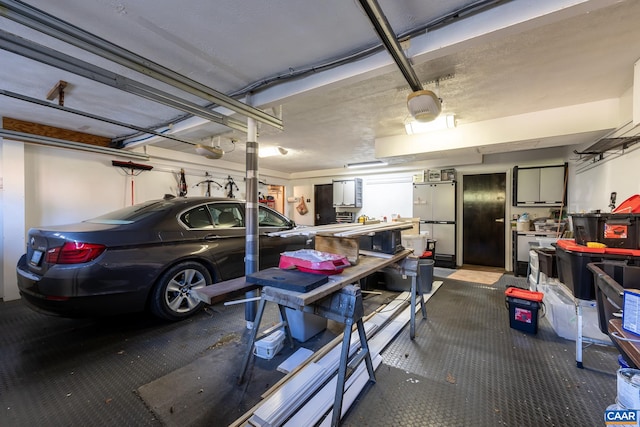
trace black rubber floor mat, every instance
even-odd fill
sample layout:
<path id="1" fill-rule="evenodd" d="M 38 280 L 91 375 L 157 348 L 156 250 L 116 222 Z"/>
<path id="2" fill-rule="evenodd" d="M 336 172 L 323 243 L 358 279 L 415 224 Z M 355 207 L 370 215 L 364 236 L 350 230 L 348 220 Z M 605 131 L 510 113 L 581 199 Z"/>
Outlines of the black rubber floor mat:
<path id="1" fill-rule="evenodd" d="M 532 425 L 579 426 L 602 425 L 605 408 L 616 401 L 616 385 L 617 353 L 612 347 L 592 346 L 584 350 L 584 369 L 577 369 L 575 361 L 575 342 L 559 338 L 545 319 L 541 318 L 538 333 L 534 335 L 510 328 L 508 311 L 504 302 L 505 285 L 514 283 L 509 279 L 490 286 L 444 279 L 444 284 L 427 304 L 428 319 L 417 322 L 415 341 L 409 339 L 407 330 L 403 330 L 383 353 L 384 364 L 378 369 L 376 384 L 368 388 L 344 421 L 343 426 L 384 425 L 413 426 L 523 426 Z"/>

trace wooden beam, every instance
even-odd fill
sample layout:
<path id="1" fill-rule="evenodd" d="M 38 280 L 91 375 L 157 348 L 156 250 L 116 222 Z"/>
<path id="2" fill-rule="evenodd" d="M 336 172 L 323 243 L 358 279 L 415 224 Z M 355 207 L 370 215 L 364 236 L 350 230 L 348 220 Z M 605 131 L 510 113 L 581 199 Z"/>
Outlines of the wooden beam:
<path id="1" fill-rule="evenodd" d="M 20 132 L 70 141 L 105 147 L 109 147 L 112 139 L 104 137 L 82 132 L 35 123 L 7 117 L 3 117 L 2 122 L 2 127 L 7 130 Z"/>
<path id="2" fill-rule="evenodd" d="M 49 92 L 47 95 L 47 100 L 53 100 L 58 98 L 59 102 L 57 103 L 61 106 L 64 106 L 64 91 L 68 84 L 66 81 L 60 80 Z"/>

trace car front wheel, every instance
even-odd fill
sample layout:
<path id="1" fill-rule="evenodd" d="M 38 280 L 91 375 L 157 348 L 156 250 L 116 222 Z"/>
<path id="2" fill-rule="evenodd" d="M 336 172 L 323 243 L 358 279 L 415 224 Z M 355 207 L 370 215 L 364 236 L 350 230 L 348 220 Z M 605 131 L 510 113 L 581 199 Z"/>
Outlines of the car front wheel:
<path id="1" fill-rule="evenodd" d="M 211 284 L 211 276 L 205 267 L 196 262 L 184 262 L 174 266 L 162 275 L 154 289 L 150 304 L 151 312 L 155 315 L 162 318 L 170 320 L 179 320 L 190 316 L 201 309 L 205 305 L 196 296 L 194 291 Z"/>

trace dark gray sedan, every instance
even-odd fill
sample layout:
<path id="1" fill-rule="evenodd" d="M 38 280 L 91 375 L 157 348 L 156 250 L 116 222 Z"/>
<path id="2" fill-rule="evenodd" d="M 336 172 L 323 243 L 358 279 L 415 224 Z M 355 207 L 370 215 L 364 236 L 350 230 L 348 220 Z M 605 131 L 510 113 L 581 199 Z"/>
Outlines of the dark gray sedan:
<path id="1" fill-rule="evenodd" d="M 159 317 L 172 320 L 182 319 L 201 309 L 203 304 L 193 295 L 192 291 L 210 284 L 242 276 L 245 272 L 245 203 L 236 199 L 192 197 L 188 198 L 169 198 L 145 202 L 76 224 L 29 229 L 26 253 L 20 259 L 17 266 L 18 286 L 23 299 L 39 311 L 69 317 L 109 315 L 148 310 Z M 311 247 L 305 236 L 283 238 L 265 236 L 270 232 L 294 228 L 293 221 L 261 204 L 259 210 L 260 242 L 260 269 L 278 265 L 281 252 Z"/>

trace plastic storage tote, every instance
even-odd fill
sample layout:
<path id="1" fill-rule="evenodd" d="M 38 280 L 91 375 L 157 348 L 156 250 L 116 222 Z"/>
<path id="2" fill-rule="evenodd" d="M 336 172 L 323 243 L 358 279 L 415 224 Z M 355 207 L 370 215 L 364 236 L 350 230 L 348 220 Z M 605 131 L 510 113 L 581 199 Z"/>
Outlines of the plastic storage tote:
<path id="1" fill-rule="evenodd" d="M 523 331 L 532 334 L 536 334 L 538 329 L 538 313 L 541 306 L 544 294 L 540 292 L 536 292 L 513 287 L 508 287 L 505 293 L 507 308 L 509 309 L 510 325 L 511 328 Z"/>
<path id="2" fill-rule="evenodd" d="M 587 269 L 587 264 L 602 261 L 603 257 L 603 250 L 599 248 L 589 248 L 585 246 L 571 245 L 558 245 L 556 249 L 558 278 L 563 283 L 571 290 L 575 298 L 586 300 L 595 300 L 595 286 L 592 274 Z"/>
<path id="3" fill-rule="evenodd" d="M 625 288 L 640 288 L 640 267 L 627 265 L 622 262 L 609 262 L 605 261 L 600 263 L 590 263 L 587 267 L 593 274 L 594 281 L 597 285 L 596 298 L 598 313 L 599 328 L 603 333 L 608 334 L 608 321 L 616 316 L 613 314 L 621 312 L 623 304 L 623 294 Z"/>

